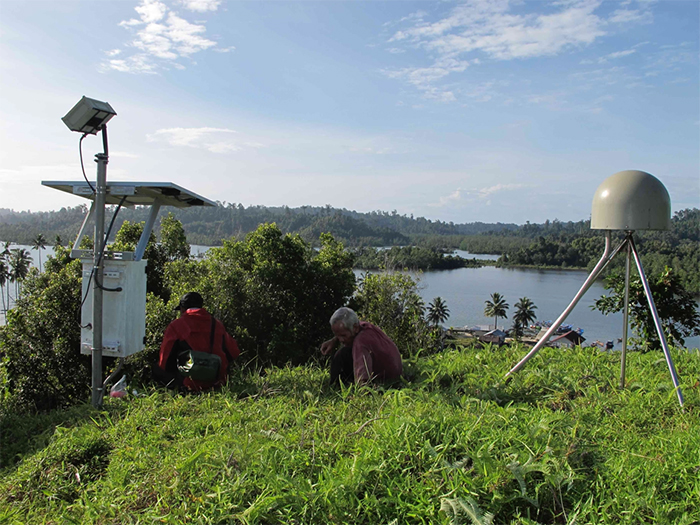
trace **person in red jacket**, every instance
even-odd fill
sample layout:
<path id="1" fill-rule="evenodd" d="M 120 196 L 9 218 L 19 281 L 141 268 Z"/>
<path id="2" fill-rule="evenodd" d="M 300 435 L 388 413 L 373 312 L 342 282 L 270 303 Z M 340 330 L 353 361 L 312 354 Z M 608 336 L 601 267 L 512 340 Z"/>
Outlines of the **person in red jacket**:
<path id="1" fill-rule="evenodd" d="M 175 310 L 179 310 L 180 314 L 179 318 L 171 322 L 165 331 L 160 350 L 158 366 L 160 379 L 172 385 L 182 386 L 191 391 L 199 391 L 224 384 L 227 378 L 229 365 L 240 353 L 237 343 L 227 332 L 223 324 L 212 316 L 203 306 L 203 298 L 198 292 L 187 292 L 181 299 Z M 177 357 L 180 352 L 187 349 L 216 354 L 221 358 L 221 366 L 216 381 L 209 383 L 194 380 L 188 377 L 182 377 L 177 370 Z"/>
<path id="2" fill-rule="evenodd" d="M 391 381 L 399 378 L 402 373 L 402 360 L 398 349 L 394 342 L 378 327 L 368 322 L 360 322 L 357 315 L 351 308 L 341 307 L 331 316 L 330 323 L 334 337 L 321 345 L 321 353 L 325 355 L 329 354 L 339 341 L 341 347 L 334 355 L 331 361 L 331 384 L 341 381 L 348 383 L 355 382 L 359 384 L 375 381 Z"/>

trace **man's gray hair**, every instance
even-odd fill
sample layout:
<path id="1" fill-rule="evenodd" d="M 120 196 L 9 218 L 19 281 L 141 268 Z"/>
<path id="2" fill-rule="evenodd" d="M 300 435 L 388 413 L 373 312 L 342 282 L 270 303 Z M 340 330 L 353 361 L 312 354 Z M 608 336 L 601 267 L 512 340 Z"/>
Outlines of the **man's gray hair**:
<path id="1" fill-rule="evenodd" d="M 352 309 L 345 307 L 341 307 L 335 311 L 331 317 L 330 322 L 331 327 L 338 323 L 342 323 L 347 329 L 352 331 L 353 327 L 359 324 L 359 319 L 356 313 Z"/>

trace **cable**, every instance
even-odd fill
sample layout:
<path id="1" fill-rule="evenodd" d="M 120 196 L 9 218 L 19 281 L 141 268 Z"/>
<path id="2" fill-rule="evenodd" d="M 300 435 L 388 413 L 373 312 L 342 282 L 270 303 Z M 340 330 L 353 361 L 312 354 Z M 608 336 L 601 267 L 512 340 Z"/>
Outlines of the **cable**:
<path id="1" fill-rule="evenodd" d="M 114 223 L 122 205 L 126 199 L 126 196 L 123 196 L 115 211 L 115 212 L 111 220 L 100 251 L 98 256 L 97 265 L 93 267 L 90 274 L 86 291 L 81 303 L 80 310 L 81 311 L 89 293 L 93 277 L 95 276 L 95 281 L 98 287 L 104 291 L 109 291 L 118 292 L 123 291 L 121 287 L 112 289 L 103 287 L 101 283 L 99 283 L 95 275 L 95 269 L 98 267 L 101 262 L 106 244 L 114 224 Z M 92 324 L 83 325 L 78 321 L 80 328 L 90 328 Z"/>
<path id="2" fill-rule="evenodd" d="M 110 234 L 118 213 L 127 197 L 125 194 L 120 201 L 111 220 L 103 241 L 98 257 L 97 262 L 98 268 L 101 263 L 108 240 Z M 95 276 L 95 282 L 98 287 L 104 291 L 119 292 L 123 291 L 121 287 L 113 288 L 105 288 L 102 283 L 98 279 L 96 274 Z"/>
<path id="3" fill-rule="evenodd" d="M 82 142 L 84 138 L 88 135 L 88 133 L 84 133 L 81 137 L 79 143 L 79 151 L 81 167 L 82 173 L 89 187 L 91 188 L 93 195 L 97 192 L 88 179 L 85 172 L 83 159 L 82 148 Z"/>

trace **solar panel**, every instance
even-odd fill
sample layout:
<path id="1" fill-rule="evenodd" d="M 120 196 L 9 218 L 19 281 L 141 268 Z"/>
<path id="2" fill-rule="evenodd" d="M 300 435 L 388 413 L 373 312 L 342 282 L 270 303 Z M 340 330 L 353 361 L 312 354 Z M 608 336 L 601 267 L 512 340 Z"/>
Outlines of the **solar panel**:
<path id="1" fill-rule="evenodd" d="M 194 206 L 216 206 L 216 203 L 180 186 L 170 182 L 142 182 L 120 181 L 109 181 L 106 188 L 105 203 L 115 205 L 119 204 L 125 196 L 126 198 L 122 205 L 128 207 L 152 205 L 158 203 L 162 206 L 173 206 L 179 208 L 184 208 Z M 42 185 L 89 199 L 94 201 L 94 182 L 92 187 L 85 181 L 42 181 Z"/>

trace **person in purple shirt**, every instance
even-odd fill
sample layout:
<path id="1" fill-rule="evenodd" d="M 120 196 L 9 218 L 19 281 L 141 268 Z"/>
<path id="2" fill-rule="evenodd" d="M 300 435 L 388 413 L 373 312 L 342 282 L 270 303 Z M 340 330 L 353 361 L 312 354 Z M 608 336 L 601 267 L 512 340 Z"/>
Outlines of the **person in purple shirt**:
<path id="1" fill-rule="evenodd" d="M 331 363 L 331 384 L 341 381 L 345 383 L 355 382 L 361 384 L 373 381 L 387 381 L 398 379 L 403 372 L 401 356 L 395 343 L 378 327 L 368 322 L 360 322 L 357 315 L 351 308 L 341 307 L 331 316 L 330 323 L 334 337 L 321 345 L 321 354 L 327 355 L 340 343 L 341 347 L 333 356 Z"/>

